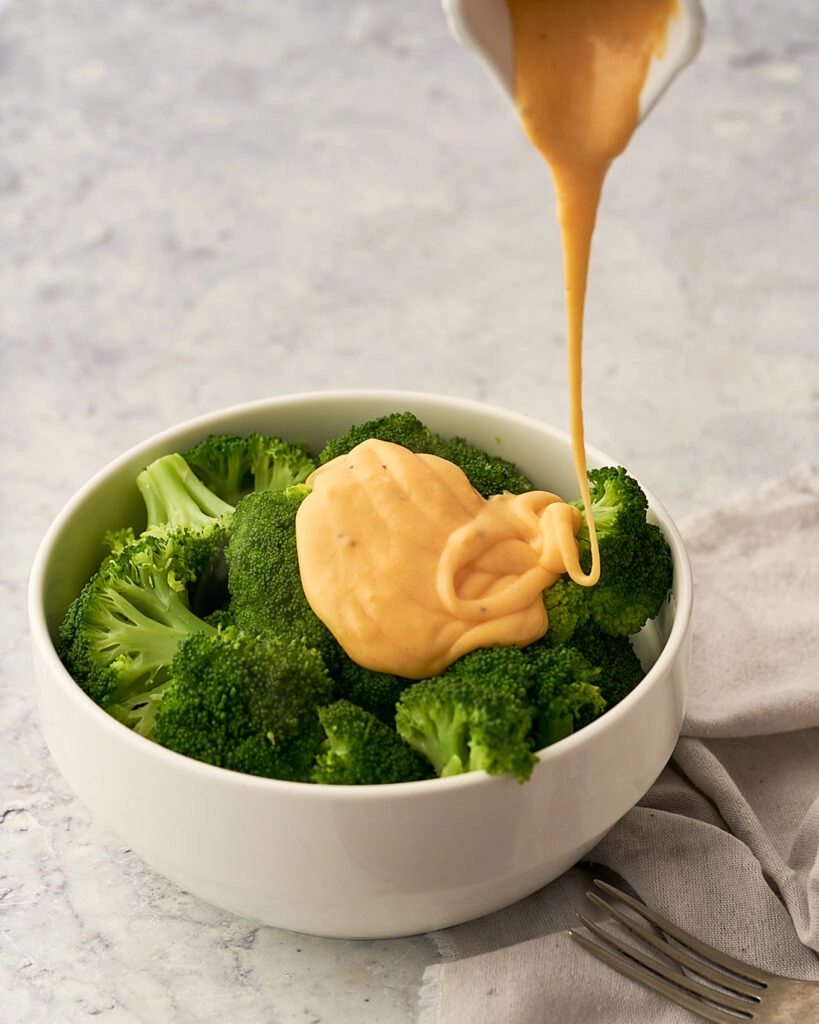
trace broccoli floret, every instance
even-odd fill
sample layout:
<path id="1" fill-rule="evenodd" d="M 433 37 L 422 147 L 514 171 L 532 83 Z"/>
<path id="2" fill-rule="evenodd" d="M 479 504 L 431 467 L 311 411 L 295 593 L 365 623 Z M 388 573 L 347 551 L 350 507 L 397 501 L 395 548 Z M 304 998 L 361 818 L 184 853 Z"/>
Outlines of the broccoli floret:
<path id="1" fill-rule="evenodd" d="M 580 652 L 588 661 L 600 669 L 597 684 L 606 703 L 607 710 L 615 705 L 634 689 L 644 676 L 645 672 L 633 648 L 629 636 L 614 636 L 604 633 L 591 622 L 577 629 L 571 638 L 570 647 Z M 595 716 L 584 713 L 581 717 L 581 724 L 586 724 Z"/>
<path id="2" fill-rule="evenodd" d="M 647 498 L 639 484 L 621 467 L 608 467 L 589 471 L 590 495 L 600 554 L 601 574 L 598 583 L 589 589 L 590 617 L 605 633 L 626 636 L 637 633 L 647 621 L 657 615 L 671 588 L 673 568 L 670 548 L 659 527 L 646 519 Z M 591 556 L 587 527 L 584 520 L 577 535 L 581 564 L 590 568 Z M 582 501 L 576 505 L 583 511 Z"/>
<path id="3" fill-rule="evenodd" d="M 509 772 L 520 781 L 528 779 L 536 761 L 534 752 L 570 734 L 584 716 L 593 717 L 604 711 L 605 702 L 596 683 L 601 672 L 579 652 L 540 641 L 524 647 L 515 646 L 484 648 L 471 652 L 449 666 L 441 675 L 412 685 L 402 694 L 396 712 L 396 729 L 406 742 L 428 760 L 440 776 L 481 769 L 491 774 Z"/>
<path id="4" fill-rule="evenodd" d="M 148 739 L 155 740 L 156 713 L 168 684 L 168 679 L 148 689 L 142 689 L 138 687 L 115 703 L 107 703 L 104 708 L 111 716 L 136 733 Z"/>
<path id="5" fill-rule="evenodd" d="M 167 533 L 186 534 L 192 579 L 188 589 L 192 609 L 203 618 L 226 605 L 228 599 L 226 566 L 224 552 L 235 508 L 214 493 L 190 468 L 182 456 L 173 453 L 159 458 L 146 467 L 137 477 L 137 484 L 145 502 L 147 517 L 146 532 L 156 535 Z"/>
<path id="6" fill-rule="evenodd" d="M 319 464 L 325 464 L 333 459 L 346 454 L 362 442 L 372 438 L 400 445 L 415 453 L 437 454 L 441 441 L 417 416 L 408 411 L 393 413 L 351 426 L 345 433 L 328 441 L 319 455 Z"/>
<path id="7" fill-rule="evenodd" d="M 452 664 L 441 675 L 416 682 L 403 692 L 396 708 L 396 729 L 405 742 L 431 763 L 437 775 L 443 777 L 481 769 L 491 774 L 510 773 L 520 781 L 528 779 L 536 760 L 532 748 L 532 709 L 527 692 L 529 673 L 520 648 L 492 648 L 473 651 Z"/>
<path id="8" fill-rule="evenodd" d="M 235 625 L 235 620 L 229 607 L 218 607 L 202 618 L 217 629 L 224 629 Z"/>
<path id="9" fill-rule="evenodd" d="M 461 437 L 456 437 L 441 441 L 439 449 L 435 453 L 457 465 L 465 474 L 475 489 L 485 498 L 508 491 L 517 494 L 528 492 L 534 489 L 532 481 L 518 470 L 512 462 L 499 456 L 494 456 L 471 444 Z"/>
<path id="10" fill-rule="evenodd" d="M 327 738 L 316 761 L 311 780 L 319 784 L 356 785 L 388 784 L 425 779 L 433 776 L 432 768 L 401 739 L 395 730 L 364 709 L 347 700 L 341 699 L 318 710 L 319 718 Z"/>
<path id="11" fill-rule="evenodd" d="M 523 650 L 523 657 L 533 673 L 528 691 L 534 710 L 533 736 L 536 748 L 541 749 L 574 732 L 576 727 L 592 720 L 606 710 L 607 702 L 600 688 L 602 673 L 596 662 L 587 658 L 578 650 L 568 647 L 556 647 L 546 642 L 538 641 Z"/>
<path id="12" fill-rule="evenodd" d="M 372 670 L 364 667 L 355 662 L 339 647 L 337 657 L 333 659 L 333 675 L 336 685 L 336 691 L 340 697 L 360 706 L 373 714 L 382 721 L 392 726 L 394 722 L 396 704 L 402 692 L 413 682 L 404 677 Z"/>
<path id="13" fill-rule="evenodd" d="M 60 628 L 59 651 L 62 660 L 80 686 L 113 716 L 144 736 L 153 736 L 154 713 L 178 643 L 190 634 L 215 630 L 204 618 L 227 594 L 204 600 L 218 574 L 233 508 L 219 498 L 197 478 L 179 455 L 171 454 L 155 460 L 137 476 L 137 485 L 146 505 L 147 527 L 138 537 L 131 527 L 108 532 L 105 539 L 111 551 L 70 607 Z"/>
<path id="14" fill-rule="evenodd" d="M 603 631 L 616 636 L 627 636 L 635 634 L 651 619 L 657 615 L 667 597 L 672 581 L 672 559 L 669 546 L 658 526 L 645 522 L 636 539 L 637 546 L 628 565 L 623 565 L 615 572 L 611 564 L 605 569 L 605 552 L 601 552 L 601 576 L 591 595 L 591 618 Z"/>
<path id="15" fill-rule="evenodd" d="M 544 602 L 549 618 L 549 631 L 554 644 L 569 642 L 575 630 L 590 622 L 606 633 L 617 636 L 633 635 L 658 613 L 669 592 L 673 572 L 670 548 L 659 527 L 646 519 L 647 498 L 639 484 L 619 466 L 589 470 L 591 504 L 598 542 L 601 571 L 599 581 L 592 587 L 581 586 L 565 576 L 544 592 Z M 584 517 L 577 534 L 580 563 L 586 573 L 591 567 L 591 552 L 588 528 Z M 583 502 L 573 502 L 583 512 Z"/>
<path id="16" fill-rule="evenodd" d="M 230 433 L 212 434 L 182 454 L 184 459 L 208 487 L 228 503 L 235 505 L 249 492 L 270 489 L 284 490 L 287 486 L 303 483 L 317 466 L 306 445 L 270 435 L 255 432 L 244 436 Z"/>
<path id="17" fill-rule="evenodd" d="M 332 634 L 311 608 L 302 588 L 295 535 L 295 521 L 299 506 L 309 491 L 303 484 L 281 491 L 261 491 L 248 494 L 237 506 L 226 551 L 231 612 L 238 627 L 248 633 L 301 641 L 321 652 L 332 672 L 340 647 Z"/>
<path id="18" fill-rule="evenodd" d="M 187 586 L 193 582 L 200 555 L 189 530 L 158 537 L 146 534 L 106 559 L 68 609 L 59 633 L 58 652 L 66 667 L 78 684 L 101 706 L 125 705 L 137 694 L 150 692 L 163 682 L 180 640 L 195 632 L 211 633 L 214 629 L 191 610 L 188 603 Z"/>
<path id="19" fill-rule="evenodd" d="M 292 643 L 246 634 L 234 628 L 207 635 L 192 635 L 178 646 L 172 665 L 169 682 L 156 714 L 156 740 L 163 746 L 197 760 L 239 772 L 294 781 L 307 781 L 324 737 L 316 709 L 331 700 L 332 684 L 319 654 L 297 642 Z"/>
<path id="20" fill-rule="evenodd" d="M 223 500 L 201 481 L 180 454 L 172 453 L 154 460 L 137 476 L 137 484 L 146 506 L 148 531 L 173 530 L 182 528 L 205 534 L 221 529 L 229 523 L 234 511 L 234 506 Z"/>
<path id="21" fill-rule="evenodd" d="M 647 508 L 647 498 L 638 482 L 621 467 L 606 467 L 588 470 L 589 490 L 596 531 L 601 544 L 610 537 L 617 540 L 619 550 L 623 543 L 622 537 L 630 537 L 638 530 L 645 520 Z M 588 529 L 584 518 L 577 532 L 577 539 L 585 556 L 590 559 Z M 584 506 L 582 501 L 576 501 L 575 505 L 583 512 Z"/>
<path id="22" fill-rule="evenodd" d="M 133 527 L 128 526 L 115 530 L 106 531 L 103 538 L 103 544 L 108 550 L 109 556 L 116 556 L 126 547 L 131 544 L 137 539 L 137 535 Z"/>
<path id="23" fill-rule="evenodd" d="M 460 467 L 474 488 L 485 497 L 508 491 L 519 493 L 532 490 L 534 485 L 510 462 L 498 456 L 493 456 L 468 442 L 462 437 L 446 438 L 432 431 L 412 412 L 390 414 L 352 427 L 344 434 L 328 442 L 319 455 L 319 461 L 323 464 L 339 456 L 346 454 L 363 441 L 373 438 L 397 444 L 417 454 L 432 454 L 447 459 Z"/>
<path id="24" fill-rule="evenodd" d="M 565 575 L 557 580 L 543 592 L 543 600 L 548 618 L 548 634 L 552 642 L 556 645 L 568 642 L 576 630 L 589 620 L 590 612 L 589 588 L 576 583 Z"/>

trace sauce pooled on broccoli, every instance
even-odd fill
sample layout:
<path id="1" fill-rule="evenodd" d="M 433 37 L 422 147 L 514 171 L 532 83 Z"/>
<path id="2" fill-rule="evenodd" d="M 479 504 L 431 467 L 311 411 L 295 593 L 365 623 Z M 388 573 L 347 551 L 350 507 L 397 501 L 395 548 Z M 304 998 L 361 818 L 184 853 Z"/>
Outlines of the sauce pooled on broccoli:
<path id="1" fill-rule="evenodd" d="M 371 438 L 317 469 L 307 481 L 312 490 L 298 509 L 296 531 L 300 569 L 306 598 L 350 657 L 365 668 L 415 679 L 436 675 L 462 655 L 482 646 L 529 644 L 544 635 L 549 624 L 541 593 L 563 574 L 582 579 L 575 534 L 582 518 L 579 510 L 547 492 L 505 493 L 485 499 L 477 492 L 461 469 L 439 456 L 414 453 L 400 445 Z"/>

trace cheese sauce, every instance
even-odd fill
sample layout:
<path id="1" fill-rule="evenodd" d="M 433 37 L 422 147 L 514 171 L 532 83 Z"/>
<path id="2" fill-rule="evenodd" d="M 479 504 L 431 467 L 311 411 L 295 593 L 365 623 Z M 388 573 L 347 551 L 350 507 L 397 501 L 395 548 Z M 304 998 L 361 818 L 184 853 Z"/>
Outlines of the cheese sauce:
<path id="1" fill-rule="evenodd" d="M 570 425 L 576 476 L 585 507 L 592 553 L 592 568 L 585 582 L 592 586 L 599 577 L 599 555 L 589 499 L 582 406 L 582 347 L 585 300 L 592 237 L 603 183 L 610 164 L 624 150 L 639 121 L 640 94 L 653 57 L 663 52 L 669 20 L 677 11 L 677 0 L 507 0 L 512 26 L 515 101 L 522 122 L 531 141 L 548 162 L 554 180 L 563 248 L 566 303 Z"/>
<path id="2" fill-rule="evenodd" d="M 580 567 L 575 536 L 581 517 L 578 510 L 544 491 L 482 499 L 459 469 L 448 462 L 379 441 L 368 441 L 316 471 L 308 481 L 313 491 L 301 504 L 296 523 L 301 576 L 308 601 L 351 658 L 365 667 L 414 679 L 436 674 L 459 657 L 477 647 L 532 643 L 549 628 L 541 592 L 565 572 L 582 585 L 593 585 L 599 577 L 599 553 L 590 506 L 582 408 L 582 358 L 583 318 L 592 237 L 603 183 L 610 164 L 625 147 L 638 123 L 641 91 L 653 56 L 661 53 L 677 0 L 507 0 L 512 28 L 516 104 L 527 134 L 548 163 L 554 180 L 564 256 L 570 420 L 574 464 L 590 537 L 593 564 L 587 574 Z"/>
<path id="3" fill-rule="evenodd" d="M 433 455 L 416 454 L 390 442 L 368 440 L 316 470 L 307 481 L 312 490 L 299 507 L 296 526 L 300 567 L 306 598 L 352 659 L 367 668 L 418 679 L 436 674 L 467 651 L 496 644 L 529 644 L 543 635 L 548 624 L 541 593 L 563 574 L 581 575 L 575 536 L 581 512 L 549 492 L 507 493 L 484 500 L 457 466 Z"/>

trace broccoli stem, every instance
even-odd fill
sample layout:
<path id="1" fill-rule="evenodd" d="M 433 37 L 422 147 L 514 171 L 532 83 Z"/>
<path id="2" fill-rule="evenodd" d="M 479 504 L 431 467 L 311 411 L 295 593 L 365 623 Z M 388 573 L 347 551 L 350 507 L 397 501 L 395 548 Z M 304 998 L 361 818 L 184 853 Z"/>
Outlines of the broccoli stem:
<path id="1" fill-rule="evenodd" d="M 89 622 L 88 640 L 104 657 L 108 664 L 120 658 L 119 683 L 109 698 L 115 703 L 121 700 L 136 682 L 143 679 L 149 689 L 158 672 L 170 664 L 180 641 L 193 632 L 214 633 L 215 629 L 192 612 L 181 595 L 161 574 L 157 574 L 150 589 L 133 582 L 122 581 L 117 588 L 107 591 Z"/>
<path id="2" fill-rule="evenodd" d="M 137 485 L 146 504 L 148 530 L 159 526 L 172 529 L 181 527 L 196 530 L 205 530 L 224 517 L 229 516 L 234 512 L 234 507 L 221 499 L 204 484 L 190 468 L 182 456 L 175 453 L 157 459 L 143 470 L 137 478 Z"/>

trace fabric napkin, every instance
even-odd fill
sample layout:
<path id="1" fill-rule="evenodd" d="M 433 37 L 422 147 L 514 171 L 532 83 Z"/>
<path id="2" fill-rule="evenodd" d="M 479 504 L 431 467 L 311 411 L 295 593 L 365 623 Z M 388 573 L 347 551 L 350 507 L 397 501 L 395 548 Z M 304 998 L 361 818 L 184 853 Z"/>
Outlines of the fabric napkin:
<path id="1" fill-rule="evenodd" d="M 433 935 L 442 960 L 426 969 L 420 996 L 420 1024 L 688 1024 L 700 1019 L 618 974 L 575 944 L 566 930 L 577 925 L 577 910 L 602 917 L 584 897 L 592 874 L 625 887 L 684 928 L 743 960 L 792 977 L 819 978 L 819 471 L 807 468 L 682 524 L 696 579 L 691 689 L 682 734 L 669 764 L 644 799 L 618 822 L 583 862 L 535 894 L 504 910 Z"/>

